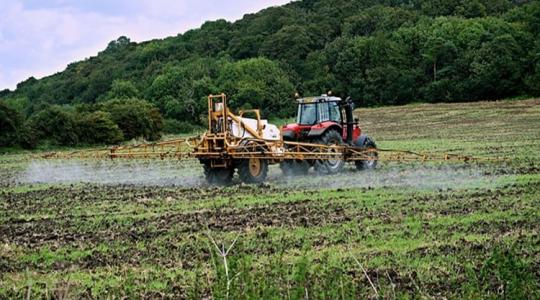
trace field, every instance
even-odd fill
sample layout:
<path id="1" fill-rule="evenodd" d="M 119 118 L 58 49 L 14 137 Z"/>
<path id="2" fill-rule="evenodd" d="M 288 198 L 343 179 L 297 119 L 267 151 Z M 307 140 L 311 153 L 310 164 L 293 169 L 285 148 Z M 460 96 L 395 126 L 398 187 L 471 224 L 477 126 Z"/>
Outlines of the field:
<path id="1" fill-rule="evenodd" d="M 272 169 L 268 182 L 260 186 L 237 184 L 222 188 L 206 188 L 197 161 L 34 161 L 23 153 L 0 156 L 0 298 L 231 298 L 341 299 L 360 298 L 483 298 L 538 299 L 540 295 L 540 162 L 540 100 L 530 100 L 408 106 L 357 110 L 364 131 L 375 138 L 380 148 L 507 157 L 509 161 L 494 163 L 381 163 L 378 169 L 367 173 L 348 170 L 339 176 L 283 178 L 277 168 Z"/>

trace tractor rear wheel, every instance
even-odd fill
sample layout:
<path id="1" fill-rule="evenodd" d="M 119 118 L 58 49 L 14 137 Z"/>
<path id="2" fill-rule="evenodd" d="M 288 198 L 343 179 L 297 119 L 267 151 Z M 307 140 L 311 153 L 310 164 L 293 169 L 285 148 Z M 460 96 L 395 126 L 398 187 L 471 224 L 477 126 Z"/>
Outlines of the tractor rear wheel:
<path id="1" fill-rule="evenodd" d="M 377 161 L 378 156 L 377 147 L 374 141 L 370 137 L 364 136 L 358 139 L 356 146 L 361 148 L 365 150 L 371 150 L 365 154 L 370 159 L 364 160 L 359 160 L 355 161 L 355 165 L 358 170 L 368 170 L 375 169 L 377 165 L 378 159 Z"/>
<path id="2" fill-rule="evenodd" d="M 335 174 L 341 172 L 344 166 L 345 162 L 342 157 L 335 157 L 337 158 L 330 159 L 316 160 L 314 164 L 315 170 L 320 174 Z M 315 142 L 319 144 L 330 145 L 334 145 L 339 146 L 343 144 L 343 140 L 341 134 L 334 130 L 329 130 L 322 135 L 320 139 Z M 336 149 L 337 150 L 328 150 L 332 153 L 337 153 L 340 151 Z"/>
<path id="3" fill-rule="evenodd" d="M 298 176 L 307 175 L 310 167 L 311 167 L 309 163 L 305 160 L 285 160 L 280 163 L 280 168 L 283 174 L 288 177 L 293 176 Z"/>
<path id="4" fill-rule="evenodd" d="M 250 158 L 248 159 L 243 159 L 239 162 L 238 167 L 238 171 L 240 179 L 245 183 L 250 184 L 258 184 L 264 182 L 267 176 L 268 170 L 268 161 L 263 159 L 257 158 Z"/>
<path id="5" fill-rule="evenodd" d="M 204 173 L 206 180 L 208 184 L 216 186 L 229 185 L 231 182 L 234 175 L 234 168 L 212 168 L 209 162 L 203 164 Z"/>

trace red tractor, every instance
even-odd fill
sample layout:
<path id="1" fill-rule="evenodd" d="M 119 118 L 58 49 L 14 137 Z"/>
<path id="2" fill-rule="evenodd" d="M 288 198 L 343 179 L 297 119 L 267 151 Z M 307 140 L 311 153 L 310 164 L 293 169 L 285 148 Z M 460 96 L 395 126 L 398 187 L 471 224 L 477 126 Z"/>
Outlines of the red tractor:
<path id="1" fill-rule="evenodd" d="M 296 123 L 285 125 L 282 129 L 284 140 L 291 141 L 322 144 L 327 145 L 346 145 L 368 149 L 376 149 L 376 145 L 374 141 L 366 135 L 362 135 L 361 129 L 358 125 L 358 120 L 353 118 L 353 103 L 350 98 L 343 100 L 340 98 L 324 94 L 316 97 L 309 97 L 297 99 L 298 105 L 297 119 Z M 306 174 L 312 165 L 316 172 L 322 174 L 334 174 L 339 172 L 343 169 L 345 162 L 342 158 L 333 160 L 287 160 L 281 163 L 280 166 L 283 172 L 288 175 L 302 175 Z M 377 161 L 375 158 L 368 160 L 360 160 L 354 162 L 358 170 L 372 169 L 376 167 Z M 377 152 L 373 151 L 368 154 L 376 158 Z"/>

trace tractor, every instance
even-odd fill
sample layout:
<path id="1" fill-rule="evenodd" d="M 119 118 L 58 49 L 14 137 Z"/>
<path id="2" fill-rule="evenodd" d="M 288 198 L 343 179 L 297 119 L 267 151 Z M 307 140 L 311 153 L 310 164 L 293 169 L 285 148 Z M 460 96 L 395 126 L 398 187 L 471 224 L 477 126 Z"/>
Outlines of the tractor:
<path id="1" fill-rule="evenodd" d="M 376 149 L 376 145 L 374 141 L 366 135 L 362 135 L 361 129 L 358 125 L 358 120 L 353 117 L 354 104 L 349 96 L 346 100 L 327 94 L 314 97 L 297 98 L 298 106 L 296 123 L 284 125 L 282 128 L 283 140 L 287 141 L 300 142 L 329 145 L 342 145 L 368 149 Z M 285 175 L 303 175 L 307 174 L 308 170 L 313 166 L 316 172 L 320 174 L 335 174 L 339 172 L 343 169 L 345 163 L 344 159 L 335 158 L 337 159 L 314 160 L 286 160 L 280 163 L 280 167 Z M 368 153 L 371 159 L 367 160 L 355 160 L 355 165 L 358 170 L 365 170 L 375 168 L 377 163 L 377 151 L 372 151 Z"/>

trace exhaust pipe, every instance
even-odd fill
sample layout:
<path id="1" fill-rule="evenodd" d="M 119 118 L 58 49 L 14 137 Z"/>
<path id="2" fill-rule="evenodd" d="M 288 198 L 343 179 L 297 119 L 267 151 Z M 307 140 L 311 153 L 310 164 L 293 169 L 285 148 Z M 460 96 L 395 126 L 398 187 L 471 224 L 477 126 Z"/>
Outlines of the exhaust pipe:
<path id="1" fill-rule="evenodd" d="M 346 98 L 345 103 L 345 109 L 347 121 L 347 135 L 346 140 L 347 144 L 352 145 L 353 131 L 354 123 L 355 125 L 353 114 L 353 103 L 351 98 L 350 96 Z"/>

